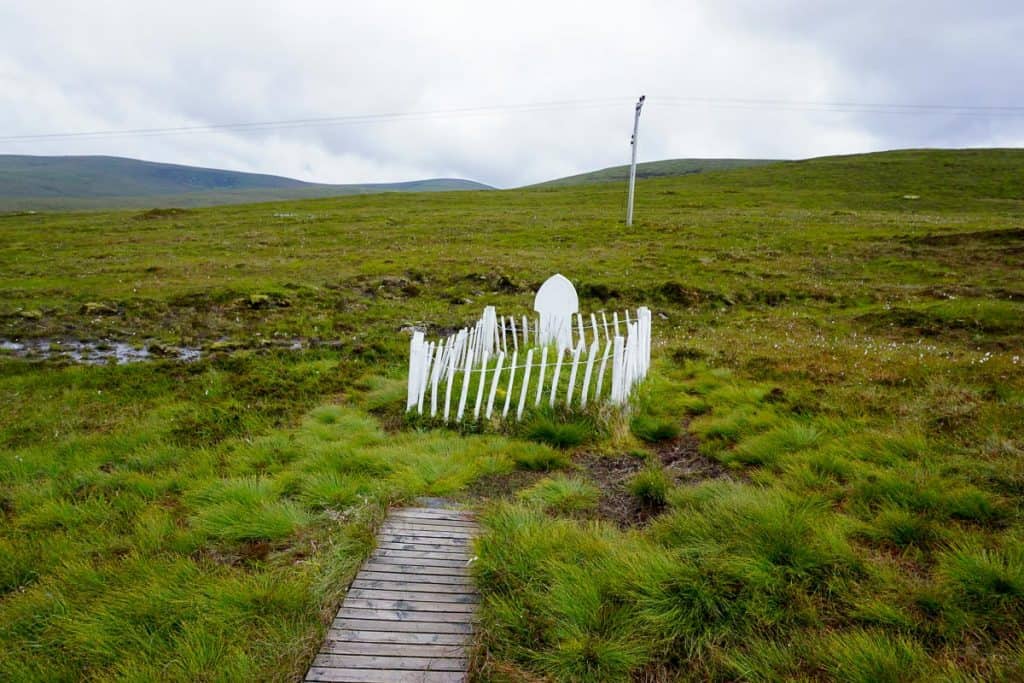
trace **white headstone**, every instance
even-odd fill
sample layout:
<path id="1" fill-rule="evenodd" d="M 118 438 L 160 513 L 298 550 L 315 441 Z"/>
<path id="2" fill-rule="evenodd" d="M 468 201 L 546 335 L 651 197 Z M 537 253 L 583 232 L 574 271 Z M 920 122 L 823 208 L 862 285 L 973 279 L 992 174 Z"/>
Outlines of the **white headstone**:
<path id="1" fill-rule="evenodd" d="M 537 343 L 541 345 L 556 343 L 560 351 L 572 347 L 572 316 L 579 311 L 578 294 L 570 281 L 560 274 L 556 274 L 543 283 L 535 297 L 534 310 L 540 314 L 540 322 Z"/>

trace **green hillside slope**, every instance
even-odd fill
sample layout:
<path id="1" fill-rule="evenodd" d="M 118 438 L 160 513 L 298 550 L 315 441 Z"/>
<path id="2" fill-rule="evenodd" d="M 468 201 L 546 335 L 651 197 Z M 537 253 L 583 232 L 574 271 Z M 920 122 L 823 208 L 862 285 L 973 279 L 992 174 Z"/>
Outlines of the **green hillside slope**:
<path id="1" fill-rule="evenodd" d="M 777 160 L 753 159 L 671 159 L 662 161 L 644 162 L 637 164 L 637 177 L 644 178 L 685 175 L 713 171 L 760 166 L 777 162 Z M 536 184 L 530 187 L 561 187 L 594 183 L 628 180 L 629 172 L 629 165 L 622 165 L 557 179 Z"/>
<path id="2" fill-rule="evenodd" d="M 285 177 L 160 163 L 106 156 L 47 157 L 0 155 L 0 210 L 50 210 L 143 207 L 157 204 L 189 207 L 322 197 L 380 192 L 471 190 L 491 188 L 483 184 L 461 179 L 430 179 L 399 183 L 329 184 L 310 183 Z"/>

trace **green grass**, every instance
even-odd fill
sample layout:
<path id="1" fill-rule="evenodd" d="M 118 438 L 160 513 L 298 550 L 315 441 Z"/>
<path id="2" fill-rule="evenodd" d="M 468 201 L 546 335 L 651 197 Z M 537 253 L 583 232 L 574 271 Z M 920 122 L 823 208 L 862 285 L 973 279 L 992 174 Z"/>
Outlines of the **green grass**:
<path id="1" fill-rule="evenodd" d="M 658 161 L 637 163 L 636 172 L 637 178 L 649 178 L 679 176 L 707 172 L 760 166 L 778 162 L 774 160 L 750 159 L 671 159 Z M 630 166 L 622 165 L 539 183 L 532 187 L 553 188 L 621 181 L 625 182 L 629 176 Z"/>
<path id="2" fill-rule="evenodd" d="M 431 494 L 479 506 L 484 529 L 472 567 L 483 597 L 476 672 L 482 680 L 944 680 L 1019 680 L 1023 677 L 1024 407 L 1024 153 L 1014 150 L 910 151 L 640 180 L 634 228 L 621 225 L 622 186 L 614 184 L 482 193 L 383 195 L 145 214 L 137 211 L 0 216 L 0 337 L 147 340 L 202 347 L 201 362 L 88 367 L 0 357 L 0 680 L 294 680 L 304 672 L 354 571 L 367 555 L 386 506 Z M 425 325 L 432 336 L 473 321 L 486 303 L 513 314 L 528 314 L 533 288 L 556 270 L 574 279 L 585 311 L 651 305 L 654 316 L 654 367 L 626 420 L 594 405 L 584 411 L 532 410 L 518 430 L 483 421 L 455 430 L 403 417 L 408 326 Z M 537 474 L 603 458 L 631 473 L 644 446 L 670 458 L 675 488 L 645 470 L 632 486 L 645 499 L 666 501 L 649 523 L 627 529 L 608 519 L 597 486 L 628 494 L 628 477 L 611 485 L 589 472 Z M 498 480 L 520 487 L 506 496 L 475 496 Z M 648 442 L 670 435 L 669 424 L 689 432 L 677 442 Z"/>

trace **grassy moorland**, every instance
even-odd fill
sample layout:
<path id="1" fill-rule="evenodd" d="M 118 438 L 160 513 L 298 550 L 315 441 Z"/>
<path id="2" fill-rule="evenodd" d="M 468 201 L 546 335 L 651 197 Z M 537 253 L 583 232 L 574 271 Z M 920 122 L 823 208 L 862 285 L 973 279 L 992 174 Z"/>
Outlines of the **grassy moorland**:
<path id="1" fill-rule="evenodd" d="M 369 196 L 200 210 L 0 216 L 0 338 L 101 339 L 201 346 L 203 360 L 95 367 L 0 356 L 0 680 L 136 680 L 291 679 L 302 674 L 350 577 L 367 553 L 386 505 L 437 494 L 478 506 L 484 526 L 474 570 L 483 596 L 482 626 L 473 668 L 479 680 L 674 680 L 1013 681 L 1024 672 L 1024 151 L 982 150 L 958 152 L 905 152 L 817 160 L 640 182 L 636 225 L 622 227 L 623 187 L 608 185 L 498 192 Z M 630 416 L 533 414 L 525 426 L 471 425 L 461 433 L 401 419 L 407 325 L 442 330 L 471 322 L 488 302 L 507 312 L 526 312 L 534 285 L 558 270 L 576 282 L 585 311 L 649 304 L 655 312 L 655 367 Z"/>

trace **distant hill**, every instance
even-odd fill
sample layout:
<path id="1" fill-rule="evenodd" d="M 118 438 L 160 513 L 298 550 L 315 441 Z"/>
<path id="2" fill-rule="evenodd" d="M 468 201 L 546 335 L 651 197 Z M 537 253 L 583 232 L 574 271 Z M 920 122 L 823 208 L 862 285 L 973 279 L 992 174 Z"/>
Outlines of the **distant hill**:
<path id="1" fill-rule="evenodd" d="M 752 167 L 775 163 L 782 160 L 756 159 L 671 159 L 660 161 L 637 163 L 637 178 L 679 176 L 697 173 Z M 629 178 L 629 165 L 622 165 L 543 182 L 529 187 L 562 187 L 605 182 L 624 181 Z"/>
<path id="2" fill-rule="evenodd" d="M 156 205 L 188 207 L 323 197 L 380 192 L 411 192 L 494 189 L 486 185 L 468 180 L 442 178 L 393 183 L 349 184 L 338 185 L 311 183 L 285 177 L 152 162 L 117 157 L 95 156 L 42 156 L 0 155 L 0 211 L 147 207 Z"/>

